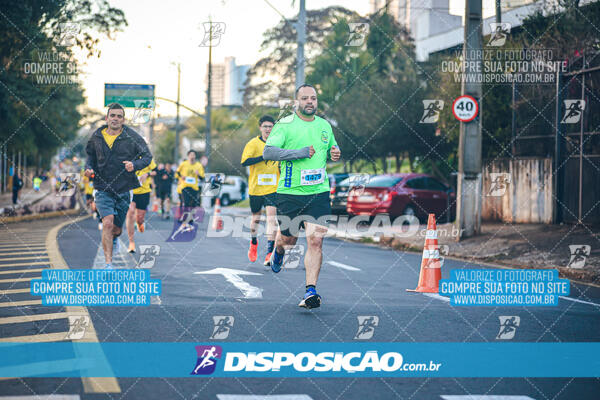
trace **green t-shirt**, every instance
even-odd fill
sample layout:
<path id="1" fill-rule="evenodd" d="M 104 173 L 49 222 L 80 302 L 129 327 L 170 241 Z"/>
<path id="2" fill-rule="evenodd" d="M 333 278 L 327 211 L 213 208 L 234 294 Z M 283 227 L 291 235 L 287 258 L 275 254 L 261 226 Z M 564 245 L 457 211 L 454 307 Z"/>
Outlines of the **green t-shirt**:
<path id="1" fill-rule="evenodd" d="M 310 122 L 304 121 L 294 113 L 276 123 L 267 140 L 266 145 L 295 150 L 312 145 L 315 151 L 314 157 L 295 160 L 280 161 L 280 178 L 278 184 L 277 193 L 303 195 L 322 193 L 330 190 L 328 177 L 325 168 L 330 149 L 337 144 L 330 125 L 326 120 L 317 116 Z"/>

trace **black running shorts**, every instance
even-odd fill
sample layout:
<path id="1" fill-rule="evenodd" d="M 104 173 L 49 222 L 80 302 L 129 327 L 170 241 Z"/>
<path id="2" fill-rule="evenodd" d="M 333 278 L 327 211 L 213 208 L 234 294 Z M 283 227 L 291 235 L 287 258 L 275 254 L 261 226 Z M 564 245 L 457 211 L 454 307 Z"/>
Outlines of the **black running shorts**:
<path id="1" fill-rule="evenodd" d="M 309 222 L 324 226 L 328 225 L 326 216 L 331 216 L 331 211 L 329 191 L 316 194 L 306 195 L 277 194 L 277 214 L 282 234 L 286 236 L 296 236 L 300 229 L 304 227 L 304 222 Z"/>
<path id="2" fill-rule="evenodd" d="M 146 210 L 149 204 L 150 198 L 150 193 L 148 192 L 149 193 L 139 194 L 133 194 L 132 200 L 136 205 L 136 209 L 141 210 Z"/>
<path id="3" fill-rule="evenodd" d="M 269 194 L 260 196 L 249 195 L 249 199 L 250 207 L 252 213 L 256 213 L 260 212 L 263 207 L 270 206 L 277 207 L 277 203 L 276 201 L 278 193 L 274 192 Z"/>

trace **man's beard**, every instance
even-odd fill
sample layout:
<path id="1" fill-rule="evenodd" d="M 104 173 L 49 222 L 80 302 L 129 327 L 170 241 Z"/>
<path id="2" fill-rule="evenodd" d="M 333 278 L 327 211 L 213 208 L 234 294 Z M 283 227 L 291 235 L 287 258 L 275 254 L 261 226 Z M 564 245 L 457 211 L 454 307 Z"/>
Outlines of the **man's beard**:
<path id="1" fill-rule="evenodd" d="M 301 109 L 301 112 L 305 115 L 310 116 L 315 114 L 316 110 L 313 106 L 309 112 L 306 107 L 305 107 Z"/>

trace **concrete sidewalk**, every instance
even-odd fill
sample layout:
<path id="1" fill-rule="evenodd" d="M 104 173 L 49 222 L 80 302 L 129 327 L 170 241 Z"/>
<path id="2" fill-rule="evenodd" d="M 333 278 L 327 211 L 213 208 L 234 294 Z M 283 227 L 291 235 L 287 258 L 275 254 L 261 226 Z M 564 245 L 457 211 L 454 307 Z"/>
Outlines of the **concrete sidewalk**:
<path id="1" fill-rule="evenodd" d="M 46 181 L 41 184 L 40 190 L 36 192 L 33 188 L 30 187 L 21 189 L 18 201 L 16 208 L 22 208 L 26 206 L 31 206 L 45 197 L 50 193 L 50 185 L 49 181 Z M 12 203 L 12 189 L 0 195 L 0 215 L 5 213 L 5 209 L 11 209 L 15 208 Z"/>

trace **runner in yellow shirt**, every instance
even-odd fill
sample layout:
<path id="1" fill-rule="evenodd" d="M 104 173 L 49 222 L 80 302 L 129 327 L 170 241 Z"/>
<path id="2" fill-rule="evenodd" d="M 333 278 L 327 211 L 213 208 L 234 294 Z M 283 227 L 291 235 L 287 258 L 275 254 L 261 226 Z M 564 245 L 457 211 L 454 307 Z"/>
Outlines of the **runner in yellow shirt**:
<path id="1" fill-rule="evenodd" d="M 82 180 L 84 193 L 85 195 L 86 202 L 86 206 L 91 209 L 92 213 L 94 211 L 92 208 L 92 204 L 94 199 L 93 194 L 94 189 L 93 184 L 92 178 L 84 175 Z"/>
<path id="2" fill-rule="evenodd" d="M 243 151 L 241 159 L 241 164 L 250 168 L 248 184 L 249 182 L 249 198 L 252 217 L 250 228 L 251 232 L 251 241 L 248 253 L 248 257 L 251 262 L 257 261 L 257 247 L 258 243 L 256 235 L 256 228 L 260 219 L 262 208 L 265 208 L 267 216 L 267 254 L 264 263 L 265 266 L 269 266 L 271 256 L 274 246 L 275 235 L 277 227 L 276 220 L 276 193 L 279 177 L 279 162 L 264 160 L 262 156 L 266 141 L 274 125 L 274 119 L 270 116 L 266 115 L 260 118 L 259 123 L 260 135 L 250 140 L 246 145 Z"/>
<path id="3" fill-rule="evenodd" d="M 205 179 L 205 172 L 201 163 L 195 160 L 197 155 L 194 150 L 190 150 L 187 155 L 188 159 L 181 163 L 177 169 L 175 176 L 178 181 L 178 186 L 177 191 L 181 194 L 182 200 L 182 205 L 188 207 L 196 207 L 200 206 L 200 183 Z"/>
<path id="4" fill-rule="evenodd" d="M 157 166 L 153 159 L 148 167 L 135 172 L 140 182 L 140 187 L 133 189 L 133 195 L 126 218 L 127 230 L 129 242 L 128 252 L 135 253 L 134 230 L 134 224 L 136 225 L 139 232 L 143 233 L 145 229 L 144 221 L 150 199 L 151 187 L 152 180 L 151 176 L 155 174 L 155 170 Z"/>

